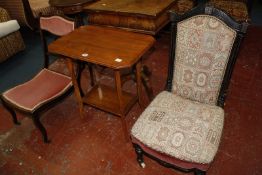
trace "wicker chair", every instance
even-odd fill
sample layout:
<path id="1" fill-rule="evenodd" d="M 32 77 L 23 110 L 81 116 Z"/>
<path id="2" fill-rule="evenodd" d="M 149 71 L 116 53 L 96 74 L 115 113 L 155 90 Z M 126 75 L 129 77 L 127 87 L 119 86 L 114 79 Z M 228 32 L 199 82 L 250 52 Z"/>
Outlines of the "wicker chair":
<path id="1" fill-rule="evenodd" d="M 1 7 L 7 9 L 9 13 L 12 18 L 17 20 L 21 26 L 27 26 L 33 30 L 38 28 L 39 24 L 38 25 L 40 13 L 44 16 L 59 15 L 63 14 L 62 13 L 62 12 L 53 7 L 49 6 L 48 0 L 37 0 L 39 1 L 33 0 L 0 0 Z"/>
<path id="2" fill-rule="evenodd" d="M 2 62 L 18 52 L 25 49 L 25 45 L 19 30 L 17 30 L 0 38 L 0 51 L 1 49 L 0 56 L 0 62 Z M 0 23 L 10 21 L 11 19 L 7 11 L 7 10 L 4 9 L 0 7 Z"/>

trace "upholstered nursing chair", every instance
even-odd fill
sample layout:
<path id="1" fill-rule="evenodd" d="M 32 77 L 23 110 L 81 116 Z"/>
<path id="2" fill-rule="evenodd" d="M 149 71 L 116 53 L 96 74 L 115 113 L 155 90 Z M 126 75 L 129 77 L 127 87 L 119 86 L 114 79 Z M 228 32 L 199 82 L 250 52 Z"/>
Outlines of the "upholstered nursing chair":
<path id="1" fill-rule="evenodd" d="M 226 94 L 234 64 L 239 50 L 241 41 L 246 31 L 247 23 L 239 24 L 229 17 L 223 12 L 212 7 L 204 6 L 198 7 L 187 13 L 181 16 L 177 16 L 173 11 L 171 14 L 172 28 L 170 54 L 167 83 L 166 90 L 158 94 L 137 120 L 131 130 L 131 138 L 137 154 L 137 160 L 142 167 L 146 166 L 143 159 L 144 154 L 157 160 L 164 165 L 178 169 L 184 172 L 193 172 L 197 175 L 205 175 L 217 152 L 223 128 L 224 118 L 224 112 L 223 107 Z"/>
<path id="2" fill-rule="evenodd" d="M 48 143 L 49 141 L 46 130 L 40 121 L 40 113 L 53 106 L 57 102 L 61 101 L 65 97 L 73 90 L 71 78 L 70 76 L 48 69 L 48 65 L 49 61 L 47 46 L 44 33 L 43 31 L 47 31 L 52 34 L 58 36 L 66 35 L 67 34 L 74 30 L 75 24 L 73 21 L 70 21 L 59 16 L 54 16 L 50 17 L 40 17 L 40 32 L 43 43 L 45 63 L 44 68 L 34 77 L 29 81 L 8 90 L 1 95 L 1 99 L 3 104 L 6 108 L 12 115 L 14 124 L 20 124 L 18 123 L 15 111 L 19 111 L 31 116 L 32 119 L 36 127 L 40 130 L 43 137 L 44 142 Z"/>

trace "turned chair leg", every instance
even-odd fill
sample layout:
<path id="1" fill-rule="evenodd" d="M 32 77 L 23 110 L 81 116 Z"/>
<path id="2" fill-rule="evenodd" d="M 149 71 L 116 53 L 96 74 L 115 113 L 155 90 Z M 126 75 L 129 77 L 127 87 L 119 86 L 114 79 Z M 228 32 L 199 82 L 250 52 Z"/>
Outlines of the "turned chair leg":
<path id="1" fill-rule="evenodd" d="M 40 121 L 40 117 L 37 115 L 33 115 L 32 118 L 35 125 L 40 131 L 42 135 L 43 139 L 45 143 L 50 143 L 50 139 L 49 141 L 48 138 L 46 130 Z"/>
<path id="2" fill-rule="evenodd" d="M 145 168 L 145 165 L 143 157 L 143 151 L 140 146 L 139 146 L 135 144 L 134 145 L 135 151 L 137 155 L 137 161 L 142 168 Z"/>
<path id="3" fill-rule="evenodd" d="M 18 122 L 16 114 L 14 110 L 8 105 L 7 105 L 5 101 L 1 99 L 3 105 L 6 110 L 9 111 L 9 112 L 12 116 L 14 124 L 19 125 L 22 123 Z"/>
<path id="4" fill-rule="evenodd" d="M 194 175 L 206 175 L 206 172 L 198 169 L 195 169 L 194 171 Z"/>

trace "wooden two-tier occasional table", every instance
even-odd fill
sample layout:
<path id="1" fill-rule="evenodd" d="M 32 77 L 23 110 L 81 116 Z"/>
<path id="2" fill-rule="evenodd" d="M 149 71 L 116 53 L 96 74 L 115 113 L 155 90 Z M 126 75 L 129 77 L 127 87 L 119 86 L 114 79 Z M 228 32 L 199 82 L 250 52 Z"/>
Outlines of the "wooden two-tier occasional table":
<path id="1" fill-rule="evenodd" d="M 127 30 L 131 30 L 137 32 L 153 35 L 157 34 L 159 30 L 163 28 L 169 21 L 169 15 L 168 11 L 174 7 L 176 3 L 176 0 L 100 0 L 84 7 L 84 11 L 88 14 L 88 24 L 107 26 L 122 28 Z"/>
<path id="2" fill-rule="evenodd" d="M 87 104 L 108 112 L 112 113 L 118 116 L 120 116 L 125 137 L 128 139 L 129 135 L 126 127 L 125 116 L 131 108 L 137 101 L 141 104 L 141 77 L 140 73 L 141 67 L 141 58 L 154 44 L 155 40 L 152 36 L 130 32 L 115 28 L 95 26 L 87 25 L 89 26 L 82 26 L 69 34 L 60 38 L 49 45 L 48 49 L 50 53 L 64 56 L 69 58 L 68 61 L 68 66 L 72 76 L 72 80 L 74 85 L 76 98 L 79 104 L 80 114 L 83 117 L 83 104 Z M 114 70 L 115 80 L 115 87 L 111 87 L 98 83 L 91 88 L 92 89 L 82 97 L 80 93 L 79 88 L 74 71 L 73 61 L 76 61 L 79 60 L 89 63 L 104 66 Z M 132 94 L 122 90 L 120 70 L 126 68 L 130 68 L 134 67 L 136 68 L 137 94 Z"/>

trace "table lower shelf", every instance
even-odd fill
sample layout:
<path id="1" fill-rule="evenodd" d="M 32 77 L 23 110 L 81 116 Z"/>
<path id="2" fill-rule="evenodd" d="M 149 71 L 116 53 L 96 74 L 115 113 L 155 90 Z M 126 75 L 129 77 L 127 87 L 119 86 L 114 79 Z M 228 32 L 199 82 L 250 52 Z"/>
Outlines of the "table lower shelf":
<path id="1" fill-rule="evenodd" d="M 128 113 L 128 112 L 137 100 L 137 96 L 133 94 L 123 91 L 122 92 L 122 96 L 123 114 L 121 112 L 120 108 L 120 104 L 117 93 L 116 89 L 113 88 L 105 85 L 99 84 L 101 85 L 95 85 L 83 98 L 83 103 L 93 106 L 100 109 L 114 114 L 119 116 L 124 115 Z"/>

